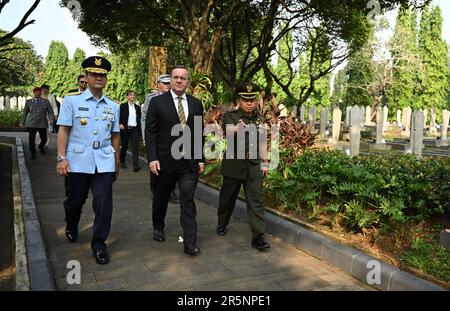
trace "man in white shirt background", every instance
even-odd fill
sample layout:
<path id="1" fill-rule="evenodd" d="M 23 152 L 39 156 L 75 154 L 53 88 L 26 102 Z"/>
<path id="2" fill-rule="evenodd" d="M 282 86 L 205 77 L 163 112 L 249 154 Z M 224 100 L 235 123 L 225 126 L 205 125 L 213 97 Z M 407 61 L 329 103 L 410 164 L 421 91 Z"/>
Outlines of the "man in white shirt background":
<path id="1" fill-rule="evenodd" d="M 139 105 L 135 104 L 135 99 L 136 95 L 133 90 L 128 90 L 126 97 L 128 102 L 121 104 L 120 109 L 120 122 L 119 124 L 121 140 L 121 145 L 120 156 L 121 168 L 127 168 L 125 161 L 126 157 L 126 153 L 128 148 L 128 142 L 131 138 L 132 149 L 133 167 L 133 171 L 136 172 L 140 170 L 139 162 L 138 147 L 139 137 L 141 134 L 141 109 Z"/>

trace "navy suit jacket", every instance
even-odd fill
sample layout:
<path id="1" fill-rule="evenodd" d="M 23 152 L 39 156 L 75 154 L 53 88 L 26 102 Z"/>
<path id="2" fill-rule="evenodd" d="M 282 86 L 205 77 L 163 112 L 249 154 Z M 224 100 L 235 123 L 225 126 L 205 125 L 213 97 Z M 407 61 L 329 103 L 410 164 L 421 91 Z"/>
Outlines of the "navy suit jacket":
<path id="1" fill-rule="evenodd" d="M 147 149 L 147 157 L 148 163 L 155 160 L 160 162 L 161 171 L 173 172 L 180 168 L 180 160 L 175 159 L 171 152 L 172 144 L 181 136 L 181 132 L 174 136 L 171 135 L 172 128 L 180 123 L 179 117 L 170 91 L 152 98 L 147 111 L 145 129 L 145 142 Z M 203 106 L 200 100 L 192 96 L 186 94 L 188 105 L 188 116 L 185 127 L 190 128 L 191 138 L 190 150 L 185 149 L 185 153 L 190 156 L 185 157 L 188 161 L 191 170 L 198 170 L 198 162 L 204 162 L 203 147 L 204 143 L 203 130 Z M 196 127 L 194 127 L 194 117 L 198 117 L 197 120 L 201 120 L 201 125 L 198 121 Z"/>

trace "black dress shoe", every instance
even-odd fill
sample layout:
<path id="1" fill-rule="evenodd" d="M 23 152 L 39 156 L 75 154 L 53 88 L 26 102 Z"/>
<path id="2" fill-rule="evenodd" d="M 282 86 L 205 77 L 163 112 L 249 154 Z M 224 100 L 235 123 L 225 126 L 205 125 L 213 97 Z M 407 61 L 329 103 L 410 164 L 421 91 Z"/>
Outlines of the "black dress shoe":
<path id="1" fill-rule="evenodd" d="M 192 256 L 196 256 L 200 254 L 201 252 L 201 251 L 198 247 L 194 246 L 191 246 L 185 245 L 184 249 L 184 253 L 189 255 Z"/>
<path id="2" fill-rule="evenodd" d="M 65 234 L 68 240 L 73 243 L 74 242 L 77 240 L 78 236 L 78 232 L 76 231 L 71 231 L 66 229 L 65 232 Z"/>
<path id="3" fill-rule="evenodd" d="M 41 154 L 44 155 L 46 154 L 46 150 L 43 148 L 39 148 Z"/>
<path id="4" fill-rule="evenodd" d="M 256 249 L 260 251 L 263 251 L 269 248 L 270 248 L 270 244 L 266 241 L 263 235 L 264 234 L 261 234 L 253 238 L 251 246 Z"/>
<path id="5" fill-rule="evenodd" d="M 153 239 L 156 241 L 160 242 L 164 242 L 165 240 L 165 235 L 163 230 L 154 230 Z"/>
<path id="6" fill-rule="evenodd" d="M 122 169 L 126 169 L 127 167 L 125 163 L 121 163 L 121 167 Z"/>
<path id="7" fill-rule="evenodd" d="M 227 230 L 225 226 L 218 226 L 216 230 L 216 234 L 220 236 L 225 236 L 227 232 Z"/>
<path id="8" fill-rule="evenodd" d="M 138 167 L 133 168 L 133 172 L 137 172 L 142 169 L 141 168 L 140 166 Z"/>
<path id="9" fill-rule="evenodd" d="M 106 251 L 106 250 L 104 251 L 93 251 L 93 255 L 95 259 L 97 264 L 101 264 L 102 265 L 107 264 L 110 262 L 110 258 Z"/>

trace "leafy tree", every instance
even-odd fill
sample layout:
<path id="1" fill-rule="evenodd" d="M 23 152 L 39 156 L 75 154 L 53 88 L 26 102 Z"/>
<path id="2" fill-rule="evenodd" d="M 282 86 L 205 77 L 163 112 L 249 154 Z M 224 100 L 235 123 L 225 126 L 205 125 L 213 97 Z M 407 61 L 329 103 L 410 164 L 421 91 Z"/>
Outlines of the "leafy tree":
<path id="1" fill-rule="evenodd" d="M 81 65 L 81 64 L 85 58 L 86 60 L 86 55 L 84 51 L 82 49 L 78 48 L 75 51 L 72 59 L 68 61 L 68 64 L 64 74 L 65 78 L 64 82 L 68 89 L 72 89 L 77 88 L 77 78 L 80 74 L 84 74 L 84 71 Z"/>
<path id="2" fill-rule="evenodd" d="M 429 108 L 433 107 L 440 108 L 446 108 L 448 104 L 447 102 L 449 90 L 449 84 L 448 51 L 446 43 L 442 39 L 442 19 L 440 7 L 436 6 L 429 12 L 427 7 L 422 13 L 421 28 L 419 34 L 419 50 L 424 63 L 424 69 L 422 72 L 420 81 L 421 85 L 421 91 L 420 95 L 421 103 L 423 108 Z"/>
<path id="3" fill-rule="evenodd" d="M 42 61 L 36 54 L 31 44 L 26 43 L 22 40 L 14 38 L 18 33 L 26 27 L 34 23 L 36 20 L 28 20 L 29 17 L 39 4 L 41 0 L 35 0 L 28 10 L 23 16 L 18 25 L 10 32 L 0 30 L 0 90 L 3 94 L 22 95 L 28 93 L 27 88 L 33 84 L 38 78 L 39 72 L 42 68 Z M 0 3 L 0 15 L 5 6 L 9 4 L 10 0 L 2 0 Z"/>
<path id="4" fill-rule="evenodd" d="M 34 2 L 24 15 L 15 29 L 14 29 L 10 32 L 3 32 L 0 37 L 0 47 L 9 46 L 7 45 L 14 43 L 13 37 L 19 33 L 22 30 L 29 25 L 33 24 L 36 20 L 29 20 L 28 22 L 28 18 L 31 14 L 36 8 L 40 2 L 42 0 L 35 0 Z M 0 1 L 0 14 L 5 6 L 11 2 L 8 0 L 4 0 Z M 12 47 L 8 47 L 9 51 Z M 1 54 L 2 50 L 0 50 Z"/>
<path id="5" fill-rule="evenodd" d="M 108 75 L 108 82 L 105 91 L 105 93 L 113 99 L 119 101 L 123 101 L 126 95 L 127 90 L 133 90 L 136 92 L 137 100 L 143 102 L 145 96 L 148 92 L 147 87 L 147 79 L 148 75 L 147 71 L 148 65 L 148 57 L 147 50 L 143 48 L 125 53 L 117 53 L 110 55 L 102 54 L 112 63 L 112 70 Z"/>
<path id="6" fill-rule="evenodd" d="M 341 102 L 338 100 L 342 100 L 342 103 L 344 103 L 343 101 L 346 95 L 347 90 L 348 86 L 347 85 L 348 81 L 347 68 L 344 68 L 339 70 L 336 74 L 334 78 L 334 82 L 333 93 L 331 97 L 331 102 L 332 104 L 336 104 L 342 110 L 346 109 L 344 105 L 341 106 Z"/>
<path id="7" fill-rule="evenodd" d="M 32 87 L 43 73 L 43 62 L 40 56 L 38 56 L 31 44 L 18 38 L 12 38 L 8 46 L 0 49 L 0 94 L 5 95 L 28 95 Z M 7 33 L 0 29 L 0 37 Z"/>
<path id="8" fill-rule="evenodd" d="M 64 96 L 72 86 L 73 88 L 73 82 L 68 84 L 67 77 L 65 72 L 69 62 L 68 57 L 68 51 L 66 47 L 63 42 L 59 41 L 51 41 L 49 49 L 45 62 L 45 73 L 44 82 L 49 85 L 50 89 L 52 93 L 58 96 Z"/>
<path id="9" fill-rule="evenodd" d="M 414 17 L 414 13 L 412 16 L 409 8 L 403 5 L 399 10 L 394 33 L 389 46 L 392 57 L 392 77 L 390 89 L 388 93 L 391 110 L 395 111 L 399 108 L 410 106 L 415 110 L 420 109 L 420 104 L 415 98 L 415 91 L 417 78 L 416 74 L 421 67 L 420 60 L 417 55 L 416 40 L 414 27 L 411 22 Z"/>
<path id="10" fill-rule="evenodd" d="M 364 106 L 368 105 L 372 105 L 373 101 L 370 85 L 375 78 L 376 63 L 373 61 L 374 51 L 374 35 L 372 31 L 368 41 L 364 46 L 350 57 L 347 66 L 347 73 L 348 77 L 347 84 L 347 91 L 344 98 L 344 103 L 351 106 L 356 105 Z"/>
<path id="11" fill-rule="evenodd" d="M 265 66 L 275 50 L 279 40 L 294 28 L 300 33 L 308 33 L 305 22 L 320 22 L 330 37 L 334 37 L 336 41 L 347 42 L 351 50 L 361 46 L 366 37 L 368 23 L 366 15 L 369 11 L 366 7 L 367 1 L 330 1 L 326 0 L 308 1 L 290 0 L 286 1 L 274 0 L 227 0 L 223 1 L 183 0 L 172 1 L 168 0 L 153 1 L 149 0 L 108 0 L 104 1 L 80 0 L 81 12 L 79 19 L 80 28 L 91 36 L 95 43 L 106 45 L 112 50 L 126 50 L 140 42 L 144 46 L 179 42 L 175 46 L 180 50 L 187 49 L 194 71 L 210 75 L 214 72 L 232 89 L 242 81 L 250 80 L 262 68 L 267 79 L 271 73 Z M 381 11 L 391 9 L 398 3 L 429 2 L 429 0 L 418 1 L 400 0 L 380 0 Z M 306 88 L 300 97 L 304 101 L 312 92 L 314 88 Z M 282 21 L 288 25 L 277 34 L 274 32 Z M 311 76 L 318 79 L 329 72 Z M 68 1 L 62 0 L 61 4 L 66 5 Z"/>

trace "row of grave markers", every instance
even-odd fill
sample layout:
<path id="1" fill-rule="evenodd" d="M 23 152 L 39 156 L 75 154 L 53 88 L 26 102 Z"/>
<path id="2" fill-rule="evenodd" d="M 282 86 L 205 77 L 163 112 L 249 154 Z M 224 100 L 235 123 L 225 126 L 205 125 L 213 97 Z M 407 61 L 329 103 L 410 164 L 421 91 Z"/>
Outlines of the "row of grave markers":
<path id="1" fill-rule="evenodd" d="M 349 128 L 350 138 L 350 155 L 358 155 L 361 135 L 361 128 L 364 126 L 372 126 L 376 125 L 376 137 L 375 145 L 382 146 L 386 143 L 383 138 L 383 134 L 386 130 L 388 122 L 387 121 L 388 110 L 387 106 L 377 108 L 376 117 L 376 124 L 372 123 L 372 110 L 370 106 L 362 107 L 356 105 L 346 107 L 346 113 L 345 126 Z M 402 110 L 397 109 L 397 125 L 403 129 L 402 135 L 410 138 L 410 150 L 415 154 L 421 156 L 423 141 L 423 131 L 427 124 L 428 109 L 412 112 L 411 107 L 407 107 Z M 0 110 L 6 109 L 21 110 L 24 108 L 26 100 L 32 97 L 18 97 L 0 96 Z M 292 112 L 295 118 L 303 122 L 309 121 L 315 123 L 317 114 L 317 109 L 315 105 L 307 108 L 303 104 L 298 111 L 297 106 L 295 106 Z M 342 112 L 338 107 L 334 107 L 332 114 L 332 133 L 330 141 L 334 145 L 338 144 L 341 128 Z M 442 110 L 442 119 L 441 134 L 437 144 L 441 146 L 448 146 L 447 134 L 449 119 L 449 110 Z M 329 120 L 330 113 L 328 107 L 322 107 L 320 115 L 320 123 L 319 138 L 323 141 L 327 139 L 327 132 L 326 128 Z M 433 134 L 437 133 L 436 124 L 436 109 L 432 107 L 430 116 L 429 133 Z M 305 120 L 305 112 L 307 112 L 307 120 Z"/>
<path id="2" fill-rule="evenodd" d="M 24 109 L 26 100 L 31 98 L 32 97 L 28 97 L 18 96 L 20 97 L 12 96 L 14 97 L 6 96 L 0 96 L 0 110 L 10 110 L 8 109 L 15 110 L 22 110 Z"/>
<path id="3" fill-rule="evenodd" d="M 350 139 L 350 155 L 355 155 L 359 154 L 361 131 L 364 126 L 376 126 L 376 137 L 375 144 L 380 150 L 386 144 L 383 138 L 383 134 L 386 130 L 388 122 L 387 120 L 388 110 L 387 106 L 377 108 L 376 117 L 376 123 L 372 123 L 372 112 L 370 106 L 364 107 L 355 106 L 346 107 L 346 112 L 345 127 L 349 129 Z M 423 143 L 423 132 L 426 127 L 428 111 L 427 109 L 413 112 L 410 106 L 397 111 L 397 124 L 402 130 L 402 136 L 407 136 L 410 140 L 410 145 L 406 150 L 420 157 L 422 153 Z M 331 138 L 327 140 L 334 145 L 338 145 L 341 130 L 342 120 L 342 112 L 338 107 L 334 107 L 332 115 L 332 131 Z M 299 111 L 299 116 L 297 107 L 294 107 L 292 114 L 295 118 L 303 122 L 316 122 L 316 106 L 311 106 L 307 111 L 308 120 L 304 120 L 306 108 L 302 105 Z M 442 110 L 442 121 L 440 138 L 436 141 L 438 146 L 448 146 L 447 134 L 449 121 L 449 110 Z M 326 129 L 330 115 L 329 108 L 323 107 L 320 114 L 320 124 L 319 137 L 322 141 L 326 140 L 327 133 Z M 436 123 L 436 110 L 434 107 L 431 111 L 431 115 L 429 127 L 429 134 L 437 134 Z"/>
<path id="4" fill-rule="evenodd" d="M 9 96 L 0 96 L 0 110 L 23 110 L 25 106 L 26 100 L 33 98 L 29 96 L 28 97 L 20 96 L 16 97 L 16 96 L 11 97 Z M 62 98 L 58 97 L 57 96 L 58 101 L 62 103 Z"/>

